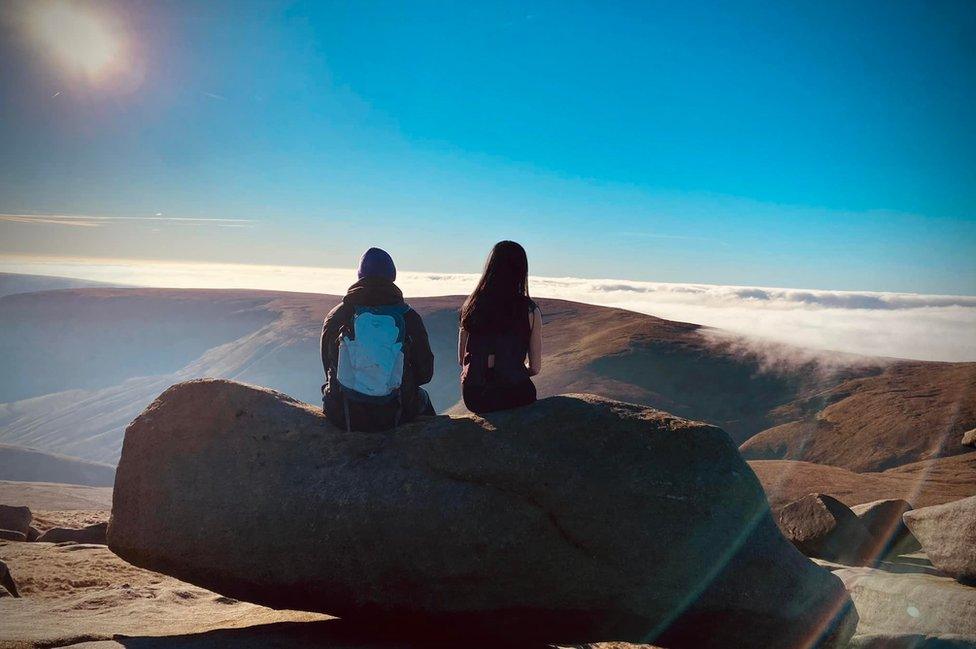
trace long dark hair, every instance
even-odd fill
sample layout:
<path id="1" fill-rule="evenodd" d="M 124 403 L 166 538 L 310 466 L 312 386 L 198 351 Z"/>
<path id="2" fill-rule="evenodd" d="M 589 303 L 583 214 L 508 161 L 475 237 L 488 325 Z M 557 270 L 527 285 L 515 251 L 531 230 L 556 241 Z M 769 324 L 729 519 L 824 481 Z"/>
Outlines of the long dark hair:
<path id="1" fill-rule="evenodd" d="M 529 298 L 528 283 L 528 264 L 526 252 L 521 245 L 513 241 L 506 240 L 498 243 L 493 247 L 486 261 L 482 275 L 475 289 L 463 304 L 460 316 L 461 326 L 468 331 L 510 325 L 521 315 L 521 319 L 527 324 L 525 305 Z"/>

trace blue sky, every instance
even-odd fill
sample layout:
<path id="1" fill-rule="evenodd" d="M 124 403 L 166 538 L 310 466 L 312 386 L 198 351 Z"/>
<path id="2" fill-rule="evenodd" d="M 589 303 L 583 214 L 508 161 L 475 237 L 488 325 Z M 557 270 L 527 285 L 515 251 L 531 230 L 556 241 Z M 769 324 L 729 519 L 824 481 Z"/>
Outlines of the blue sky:
<path id="1" fill-rule="evenodd" d="M 124 46 L 117 55 L 122 71 L 110 80 L 89 78 L 49 53 L 31 30 L 26 3 L 6 3 L 0 35 L 0 215 L 0 254 L 135 258 L 350 267 L 368 244 L 385 246 L 407 270 L 474 272 L 495 240 L 512 237 L 527 245 L 533 274 L 681 282 L 976 294 L 976 5 L 970 2 L 818 2 L 777 3 L 371 3 L 177 2 L 83 3 Z M 98 216 L 96 221 L 37 220 L 25 215 Z"/>

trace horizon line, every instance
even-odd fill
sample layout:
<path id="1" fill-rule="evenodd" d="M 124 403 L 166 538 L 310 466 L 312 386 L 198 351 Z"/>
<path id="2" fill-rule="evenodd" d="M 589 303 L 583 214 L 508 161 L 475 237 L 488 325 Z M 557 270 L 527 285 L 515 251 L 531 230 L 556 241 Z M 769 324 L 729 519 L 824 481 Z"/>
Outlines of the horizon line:
<path id="1" fill-rule="evenodd" d="M 82 257 L 58 255 L 35 255 L 16 253 L 0 253 L 0 273 L 81 279 L 91 281 L 103 281 L 86 277 L 42 272 L 6 270 L 3 265 L 27 264 L 50 265 L 58 263 L 69 265 L 146 267 L 156 265 L 175 267 L 182 266 L 221 267 L 243 267 L 257 269 L 284 269 L 349 272 L 354 275 L 356 268 L 346 266 L 321 266 L 301 264 L 264 263 L 226 261 L 205 261 L 185 259 L 163 259 L 112 257 Z M 565 282 L 627 283 L 651 286 L 741 289 L 756 289 L 778 291 L 813 291 L 852 295 L 893 296 L 910 296 L 948 298 L 976 298 L 976 293 L 923 293 L 915 291 L 839 289 L 817 287 L 779 286 L 759 284 L 724 284 L 709 282 L 674 282 L 608 277 L 587 277 L 571 275 L 530 275 L 530 279 L 551 282 Z M 418 270 L 397 268 L 398 275 L 425 276 L 434 281 L 442 280 L 451 277 L 476 279 L 482 273 L 467 271 Z M 284 289 L 267 289 L 288 292 L 309 292 Z M 132 286 L 153 287 L 150 285 L 128 284 Z M 211 287 L 216 288 L 248 288 L 244 287 Z M 251 290 L 264 290 L 253 286 Z M 155 286 L 162 289 L 167 286 Z"/>

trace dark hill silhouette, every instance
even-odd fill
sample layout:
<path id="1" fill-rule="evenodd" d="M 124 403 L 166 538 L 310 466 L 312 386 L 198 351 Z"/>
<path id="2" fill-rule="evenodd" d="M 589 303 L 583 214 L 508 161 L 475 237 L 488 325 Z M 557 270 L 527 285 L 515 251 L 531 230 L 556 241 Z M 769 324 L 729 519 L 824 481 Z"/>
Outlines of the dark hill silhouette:
<path id="1" fill-rule="evenodd" d="M 544 370 L 537 380 L 540 396 L 583 391 L 661 408 L 678 415 L 722 426 L 739 444 L 758 434 L 762 442 L 785 431 L 796 431 L 786 443 L 745 448 L 747 457 L 809 459 L 857 470 L 875 470 L 970 450 L 959 443 L 961 432 L 974 427 L 976 363 L 923 363 L 814 352 L 784 345 L 755 344 L 717 330 L 616 309 L 541 298 L 545 321 Z M 89 288 L 12 295 L 0 299 L 0 363 L 7 370 L 0 380 L 0 441 L 111 463 L 117 462 L 124 427 L 153 399 L 174 382 L 204 376 L 223 377 L 270 387 L 317 405 L 322 374 L 317 350 L 322 317 L 338 300 L 336 296 L 249 290 L 200 290 L 117 288 Z M 431 396 L 441 412 L 457 407 L 456 326 L 460 296 L 409 299 L 426 320 L 437 361 Z M 823 428 L 808 425 L 826 418 L 851 441 L 845 445 L 817 439 Z"/>

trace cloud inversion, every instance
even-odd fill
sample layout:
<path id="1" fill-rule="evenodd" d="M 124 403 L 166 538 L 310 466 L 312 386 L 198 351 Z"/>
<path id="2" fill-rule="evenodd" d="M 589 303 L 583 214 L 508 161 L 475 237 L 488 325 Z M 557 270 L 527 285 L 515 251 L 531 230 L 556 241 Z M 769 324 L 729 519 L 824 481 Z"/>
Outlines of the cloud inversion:
<path id="1" fill-rule="evenodd" d="M 703 324 L 750 337 L 811 348 L 867 355 L 947 361 L 976 361 L 976 296 L 933 295 L 643 282 L 639 281 L 533 277 L 529 283 L 533 295 L 623 308 L 668 319 Z M 121 284 L 163 287 L 202 288 L 244 288 L 342 294 L 355 279 L 355 270 L 311 267 L 103 260 L 0 257 L 0 272 L 63 276 Z M 471 291 L 478 277 L 474 274 L 430 273 L 405 271 L 398 273 L 398 283 L 408 296 L 461 295 Z"/>

